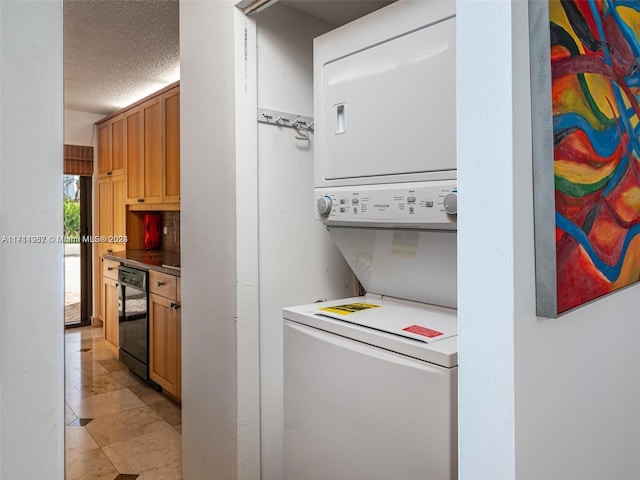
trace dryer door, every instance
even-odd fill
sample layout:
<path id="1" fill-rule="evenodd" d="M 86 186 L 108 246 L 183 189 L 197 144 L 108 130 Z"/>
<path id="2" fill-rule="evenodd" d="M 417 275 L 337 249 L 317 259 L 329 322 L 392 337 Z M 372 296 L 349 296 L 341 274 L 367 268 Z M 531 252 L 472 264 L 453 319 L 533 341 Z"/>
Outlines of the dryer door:
<path id="1" fill-rule="evenodd" d="M 415 174 L 440 171 L 452 171 L 456 169 L 455 32 L 455 17 L 440 22 L 389 40 L 327 63 L 322 66 L 321 105 L 322 110 L 320 130 L 322 146 L 321 151 L 322 173 L 325 180 L 332 180 L 365 177 Z"/>

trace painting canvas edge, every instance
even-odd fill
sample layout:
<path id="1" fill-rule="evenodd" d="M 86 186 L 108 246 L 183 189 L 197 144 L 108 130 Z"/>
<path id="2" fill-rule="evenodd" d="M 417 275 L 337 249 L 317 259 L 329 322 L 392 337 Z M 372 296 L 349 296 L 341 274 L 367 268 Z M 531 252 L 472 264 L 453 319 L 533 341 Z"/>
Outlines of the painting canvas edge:
<path id="1" fill-rule="evenodd" d="M 534 213 L 536 289 L 536 312 L 539 317 L 558 318 L 557 293 L 555 224 L 555 192 L 553 164 L 553 124 L 551 94 L 551 69 L 549 19 L 549 1 L 530 1 L 529 7 L 530 65 L 532 128 L 532 145 L 534 189 Z"/>

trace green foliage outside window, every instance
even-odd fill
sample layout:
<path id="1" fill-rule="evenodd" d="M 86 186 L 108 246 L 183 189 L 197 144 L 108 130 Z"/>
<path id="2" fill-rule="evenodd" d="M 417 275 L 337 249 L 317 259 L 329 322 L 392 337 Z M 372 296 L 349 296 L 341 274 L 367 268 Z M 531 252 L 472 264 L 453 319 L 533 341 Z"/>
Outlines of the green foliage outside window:
<path id="1" fill-rule="evenodd" d="M 66 238 L 79 238 L 80 230 L 80 203 L 65 197 L 64 204 L 64 234 Z"/>

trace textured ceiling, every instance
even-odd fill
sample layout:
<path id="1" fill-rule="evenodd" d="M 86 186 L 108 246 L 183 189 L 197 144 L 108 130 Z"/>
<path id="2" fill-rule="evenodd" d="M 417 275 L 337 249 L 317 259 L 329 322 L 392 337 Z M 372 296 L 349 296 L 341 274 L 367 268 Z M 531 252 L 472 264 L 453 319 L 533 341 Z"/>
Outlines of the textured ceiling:
<path id="1" fill-rule="evenodd" d="M 177 0 L 64 0 L 64 99 L 65 109 L 102 114 L 108 114 L 137 100 L 179 79 L 179 32 Z"/>
<path id="2" fill-rule="evenodd" d="M 64 0 L 64 79 L 65 109 L 106 115 L 130 104 L 179 79 L 179 0 Z M 280 0 L 284 4 L 333 25 L 339 26 L 388 4 L 395 0 Z"/>

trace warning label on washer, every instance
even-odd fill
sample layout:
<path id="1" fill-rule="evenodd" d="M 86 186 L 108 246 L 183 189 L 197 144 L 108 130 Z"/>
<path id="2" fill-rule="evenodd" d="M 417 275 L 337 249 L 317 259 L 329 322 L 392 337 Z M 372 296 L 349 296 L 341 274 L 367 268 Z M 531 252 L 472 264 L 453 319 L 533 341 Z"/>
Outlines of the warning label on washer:
<path id="1" fill-rule="evenodd" d="M 404 331 L 424 336 L 430 338 L 432 338 L 443 335 L 443 333 L 418 325 L 414 325 L 401 329 Z"/>
<path id="2" fill-rule="evenodd" d="M 364 310 L 372 309 L 381 307 L 381 305 L 378 305 L 366 303 L 349 303 L 351 304 L 340 305 L 320 308 L 318 311 L 323 312 L 327 312 L 337 314 L 344 316 Z"/>

